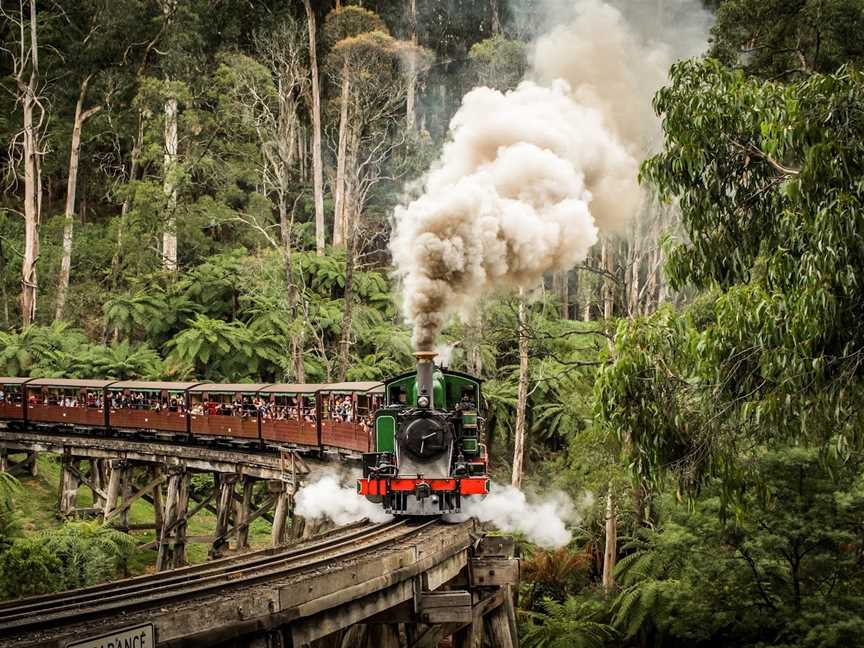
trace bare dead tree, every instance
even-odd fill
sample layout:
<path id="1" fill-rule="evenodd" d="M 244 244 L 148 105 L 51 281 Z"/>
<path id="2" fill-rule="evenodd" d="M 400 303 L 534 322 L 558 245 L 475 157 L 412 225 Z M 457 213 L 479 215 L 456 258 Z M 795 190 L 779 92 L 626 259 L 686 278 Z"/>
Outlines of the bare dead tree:
<path id="1" fill-rule="evenodd" d="M 12 74 L 15 84 L 16 99 L 22 110 L 22 128 L 12 139 L 9 152 L 10 170 L 14 181 L 18 179 L 17 165 L 23 166 L 24 200 L 22 212 L 25 224 L 24 247 L 22 263 L 20 305 L 22 326 L 27 326 L 35 320 L 38 290 L 37 265 L 39 254 L 39 229 L 41 221 L 42 197 L 41 159 L 45 152 L 42 148 L 42 136 L 47 114 L 40 95 L 40 81 L 36 0 L 19 0 L 17 13 L 0 8 L 3 17 L 17 28 L 19 42 L 2 47 L 12 61 Z"/>
<path id="2" fill-rule="evenodd" d="M 404 49 L 406 45 L 379 34 L 370 38 L 369 42 L 357 41 L 340 53 L 344 62 L 349 62 L 349 72 L 355 80 L 349 108 L 352 117 L 344 141 L 340 133 L 339 143 L 347 141 L 343 221 L 342 226 L 347 235 L 346 276 L 342 328 L 337 366 L 337 378 L 344 381 L 348 366 L 353 306 L 353 278 L 358 247 L 357 233 L 363 210 L 374 187 L 386 180 L 394 180 L 403 173 L 400 165 L 394 161 L 394 153 L 404 145 L 407 131 L 400 127 L 401 114 L 411 81 L 402 71 Z"/>
<path id="3" fill-rule="evenodd" d="M 63 247 L 57 297 L 55 307 L 55 320 L 62 320 L 68 291 L 71 271 L 71 261 L 73 245 L 74 222 L 78 172 L 81 146 L 81 134 L 84 123 L 91 117 L 102 110 L 102 105 L 97 105 L 85 110 L 84 105 L 92 75 L 85 76 L 81 83 L 73 123 L 67 184 L 67 191 L 64 216 Z"/>
<path id="4" fill-rule="evenodd" d="M 325 235 L 323 193 L 323 167 L 321 149 L 321 115 L 320 90 L 316 46 L 316 24 L 315 15 L 309 0 L 303 0 L 307 19 L 309 67 L 311 84 L 308 95 L 312 120 L 312 147 L 313 185 L 315 212 L 316 251 L 319 256 L 323 255 L 325 247 Z"/>
<path id="5" fill-rule="evenodd" d="M 166 200 L 165 212 L 166 216 L 163 232 L 162 250 L 163 268 L 170 272 L 176 271 L 178 262 L 177 237 L 178 175 L 178 115 L 179 111 L 178 100 L 169 88 L 169 93 L 164 102 L 164 134 L 163 190 Z M 163 13 L 163 25 L 170 30 L 173 26 L 178 0 L 160 0 Z M 165 74 L 166 85 L 170 86 L 171 77 Z"/>

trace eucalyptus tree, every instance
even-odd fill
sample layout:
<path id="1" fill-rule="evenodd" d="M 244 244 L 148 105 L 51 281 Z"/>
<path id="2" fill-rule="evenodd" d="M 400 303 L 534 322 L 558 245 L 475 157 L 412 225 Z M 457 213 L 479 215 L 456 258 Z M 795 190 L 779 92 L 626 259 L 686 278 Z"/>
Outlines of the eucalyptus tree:
<path id="1" fill-rule="evenodd" d="M 296 204 L 301 195 L 298 191 L 298 149 L 300 134 L 300 103 L 308 91 L 309 79 L 307 45 L 302 25 L 291 17 L 283 19 L 269 30 L 256 32 L 254 38 L 257 60 L 241 54 L 225 55 L 220 70 L 228 89 L 231 107 L 243 126 L 254 131 L 259 145 L 255 152 L 264 194 L 273 195 L 278 212 L 279 240 L 270 235 L 265 224 L 254 222 L 253 226 L 264 235 L 268 242 L 283 253 L 288 301 L 292 310 L 296 311 L 298 289 L 292 271 L 292 229 Z M 292 329 L 291 346 L 295 378 L 303 381 L 303 343 L 302 328 Z"/>
<path id="2" fill-rule="evenodd" d="M 337 247 L 344 246 L 346 237 L 346 204 L 347 182 L 346 178 L 349 136 L 349 108 L 351 103 L 353 74 L 350 65 L 350 51 L 341 50 L 349 56 L 340 56 L 334 51 L 337 44 L 344 41 L 348 44 L 355 38 L 362 34 L 380 33 L 387 34 L 387 28 L 382 19 L 373 12 L 356 6 L 336 7 L 326 16 L 324 27 L 325 46 L 334 54 L 328 57 L 329 73 L 336 81 L 340 89 L 339 106 L 339 125 L 336 155 L 336 172 L 333 189 L 334 207 L 333 245 Z"/>
<path id="3" fill-rule="evenodd" d="M 792 81 L 812 74 L 833 72 L 845 63 L 852 63 L 860 67 L 864 60 L 864 50 L 861 46 L 860 34 L 864 31 L 864 6 L 857 0 L 804 0 L 791 3 L 786 0 L 722 0 L 717 7 L 715 24 L 712 29 L 713 43 L 712 54 L 730 65 L 741 66 L 750 73 L 776 80 Z"/>
<path id="4" fill-rule="evenodd" d="M 115 79 L 111 78 L 122 63 L 125 50 L 128 46 L 125 36 L 135 25 L 145 17 L 138 3 L 133 0 L 114 1 L 104 0 L 94 0 L 75 4 L 66 8 L 63 14 L 64 18 L 63 40 L 59 44 L 62 48 L 65 66 L 75 78 L 76 84 L 64 84 L 62 90 L 68 90 L 74 105 L 74 114 L 72 118 L 63 231 L 63 247 L 55 303 L 55 319 L 63 319 L 70 279 L 73 250 L 73 241 L 82 133 L 85 123 L 103 110 L 115 89 Z M 93 88 L 98 95 L 95 102 L 87 101 Z"/>
<path id="5" fill-rule="evenodd" d="M 27 4 L 20 2 L 16 10 L 0 7 L 9 38 L 9 46 L 3 46 L 4 55 L 11 60 L 11 76 L 14 83 L 13 93 L 21 107 L 22 127 L 14 136 L 12 151 L 17 154 L 11 170 L 16 178 L 18 164 L 23 167 L 24 195 L 22 212 L 25 226 L 22 261 L 20 305 L 22 326 L 27 326 L 35 319 L 38 290 L 37 263 L 39 256 L 39 229 L 41 221 L 43 192 L 42 185 L 42 159 L 45 153 L 43 138 L 48 119 L 47 108 L 42 94 L 44 81 L 40 70 L 39 19 L 35 0 L 30 0 Z"/>
<path id="6" fill-rule="evenodd" d="M 372 12 L 352 7 L 345 7 L 328 15 L 325 33 L 332 44 L 327 58 L 328 68 L 339 79 L 341 86 L 334 225 L 334 246 L 345 245 L 347 252 L 345 287 L 345 315 L 343 319 L 337 377 L 344 378 L 348 366 L 353 300 L 353 277 L 360 217 L 372 191 L 384 178 L 386 165 L 396 161 L 392 153 L 405 142 L 405 130 L 398 127 L 410 81 L 403 69 L 406 60 L 418 68 L 426 53 L 410 44 L 398 41 L 388 34 L 382 21 Z M 397 177 L 401 172 L 393 166 L 389 172 Z"/>
<path id="7" fill-rule="evenodd" d="M 470 80 L 476 85 L 483 85 L 503 91 L 514 89 L 524 77 L 527 67 L 526 45 L 523 41 L 507 38 L 500 33 L 471 45 L 468 55 Z"/>
<path id="8" fill-rule="evenodd" d="M 672 465 L 692 491 L 710 475 L 721 476 L 732 499 L 748 469 L 741 455 L 779 443 L 815 444 L 840 456 L 864 448 L 862 418 L 857 403 L 864 390 L 859 362 L 864 346 L 859 314 L 864 303 L 862 238 L 864 195 L 860 179 L 864 171 L 864 79 L 859 71 L 846 67 L 831 75 L 812 74 L 801 82 L 785 85 L 753 79 L 710 60 L 682 62 L 672 68 L 671 85 L 658 92 L 654 105 L 663 118 L 665 150 L 644 164 L 643 175 L 666 198 L 679 200 L 685 240 L 671 246 L 667 270 L 673 288 L 691 286 L 707 292 L 682 318 L 669 311 L 619 327 L 613 364 L 601 373 L 597 388 L 598 413 L 615 434 L 631 439 L 633 469 L 655 484 Z"/>
<path id="9" fill-rule="evenodd" d="M 322 149 L 321 106 L 321 92 L 319 78 L 319 69 L 317 59 L 317 30 L 315 14 L 309 0 L 303 0 L 307 23 L 310 81 L 309 91 L 307 95 L 312 121 L 312 148 L 313 182 L 315 217 L 315 235 L 316 249 L 318 256 L 323 255 L 326 243 L 325 237 L 323 172 Z"/>

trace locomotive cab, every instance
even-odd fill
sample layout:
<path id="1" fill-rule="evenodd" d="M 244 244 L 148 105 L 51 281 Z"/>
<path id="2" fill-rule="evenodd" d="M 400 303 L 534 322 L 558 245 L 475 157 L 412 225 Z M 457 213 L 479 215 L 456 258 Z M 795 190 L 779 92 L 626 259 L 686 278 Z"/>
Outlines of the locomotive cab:
<path id="1" fill-rule="evenodd" d="M 436 515 L 459 512 L 466 496 L 484 496 L 488 491 L 485 450 L 480 443 L 480 381 L 470 375 L 435 367 L 432 361 L 435 353 L 418 353 L 418 371 L 395 377 L 385 383 L 385 405 L 376 413 L 374 451 L 363 455 L 363 479 L 358 481 L 358 491 L 372 501 L 383 505 L 387 512 L 398 515 Z"/>

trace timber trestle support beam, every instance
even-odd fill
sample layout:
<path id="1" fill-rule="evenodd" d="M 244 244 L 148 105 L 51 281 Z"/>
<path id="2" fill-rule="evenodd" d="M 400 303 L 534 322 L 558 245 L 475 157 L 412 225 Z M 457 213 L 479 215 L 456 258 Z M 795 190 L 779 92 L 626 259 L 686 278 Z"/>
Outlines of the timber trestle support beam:
<path id="1" fill-rule="evenodd" d="M 130 533 L 146 532 L 151 535 L 138 545 L 140 549 L 156 549 L 157 571 L 186 564 L 186 548 L 189 543 L 209 544 L 208 555 L 215 559 L 228 552 L 250 549 L 252 524 L 261 519 L 271 525 L 270 542 L 274 547 L 286 542 L 289 528 L 303 526 L 293 524 L 293 497 L 302 482 L 317 466 L 293 449 L 281 447 L 269 454 L 244 448 L 187 446 L 161 442 L 4 429 L 0 439 L 0 471 L 36 475 L 38 452 L 59 454 L 58 517 L 65 518 L 94 517 L 115 528 Z M 197 536 L 188 533 L 190 520 L 202 514 L 210 517 L 195 524 Z M 209 527 L 212 531 L 201 535 L 200 526 Z"/>
<path id="2" fill-rule="evenodd" d="M 33 451 L 25 451 L 20 453 L 6 449 L 8 448 L 0 448 L 0 472 L 7 472 L 13 475 L 18 474 L 26 474 L 32 477 L 37 476 L 37 452 Z M 24 454 L 23 458 L 19 460 L 11 460 L 10 457 L 17 454 Z"/>

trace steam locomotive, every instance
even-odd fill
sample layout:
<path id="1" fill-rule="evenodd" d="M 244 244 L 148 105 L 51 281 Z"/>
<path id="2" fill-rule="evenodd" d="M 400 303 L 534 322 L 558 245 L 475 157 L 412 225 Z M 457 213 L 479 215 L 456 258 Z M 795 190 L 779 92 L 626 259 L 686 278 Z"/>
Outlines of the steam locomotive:
<path id="1" fill-rule="evenodd" d="M 436 352 L 418 352 L 417 356 L 417 371 L 397 376 L 385 382 L 385 403 L 375 414 L 374 452 L 363 453 L 363 479 L 358 480 L 358 492 L 374 503 L 381 504 L 387 512 L 395 515 L 428 516 L 460 512 L 464 497 L 481 497 L 489 492 L 486 451 L 480 440 L 480 382 L 470 375 L 438 368 L 432 363 Z"/>

